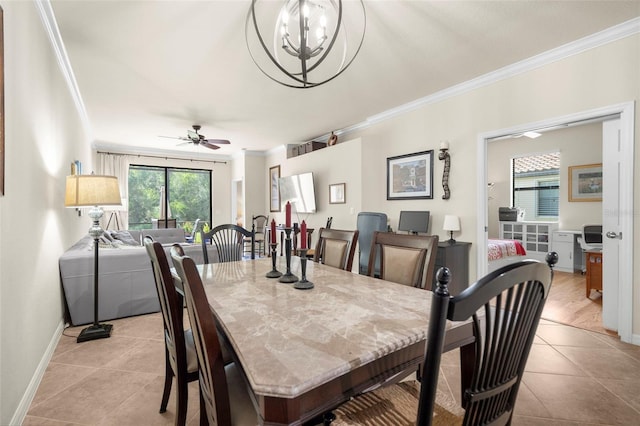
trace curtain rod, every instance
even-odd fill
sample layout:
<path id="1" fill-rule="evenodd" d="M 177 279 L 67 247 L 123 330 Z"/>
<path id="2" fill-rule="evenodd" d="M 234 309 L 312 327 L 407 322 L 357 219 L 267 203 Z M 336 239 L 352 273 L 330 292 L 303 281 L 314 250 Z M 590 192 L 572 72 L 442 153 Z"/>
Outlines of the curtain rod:
<path id="1" fill-rule="evenodd" d="M 227 161 L 210 160 L 206 160 L 192 159 L 173 157 L 167 156 L 159 156 L 143 154 L 134 154 L 116 153 L 104 151 L 97 151 L 98 154 L 104 154 L 125 156 L 155 158 L 163 159 L 168 160 L 168 159 L 175 160 L 189 161 L 194 162 L 194 161 L 199 162 L 211 163 L 216 164 L 227 164 Z"/>

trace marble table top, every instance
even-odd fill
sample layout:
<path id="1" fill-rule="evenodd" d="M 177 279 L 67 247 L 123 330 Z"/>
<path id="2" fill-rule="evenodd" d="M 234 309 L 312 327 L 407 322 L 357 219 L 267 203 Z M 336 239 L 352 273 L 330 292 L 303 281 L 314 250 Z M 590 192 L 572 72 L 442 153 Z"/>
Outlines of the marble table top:
<path id="1" fill-rule="evenodd" d="M 259 395 L 286 398 L 293 398 L 356 368 L 395 351 L 426 339 L 432 292 L 352 273 L 309 261 L 307 265 L 307 279 L 315 284 L 315 288 L 308 290 L 294 289 L 292 284 L 286 284 L 264 277 L 271 268 L 271 258 L 265 258 L 249 261 L 210 264 L 198 266 L 209 302 L 216 317 L 234 349 L 254 392 Z M 300 258 L 292 257 L 291 271 L 300 277 Z M 277 267 L 280 272 L 286 271 L 285 257 L 276 257 Z"/>

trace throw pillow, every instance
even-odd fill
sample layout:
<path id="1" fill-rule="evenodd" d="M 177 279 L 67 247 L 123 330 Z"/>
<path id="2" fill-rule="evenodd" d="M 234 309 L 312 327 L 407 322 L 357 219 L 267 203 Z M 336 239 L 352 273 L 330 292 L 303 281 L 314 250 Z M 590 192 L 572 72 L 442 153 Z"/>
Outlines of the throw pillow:
<path id="1" fill-rule="evenodd" d="M 127 245 L 138 246 L 139 242 L 134 239 L 131 234 L 127 231 L 111 231 L 111 235 L 114 239 L 122 241 L 123 243 Z"/>

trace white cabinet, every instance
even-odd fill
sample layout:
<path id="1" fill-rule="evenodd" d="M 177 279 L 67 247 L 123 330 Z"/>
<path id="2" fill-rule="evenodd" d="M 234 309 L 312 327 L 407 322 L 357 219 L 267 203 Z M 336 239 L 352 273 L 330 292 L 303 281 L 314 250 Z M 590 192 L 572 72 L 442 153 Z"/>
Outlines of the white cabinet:
<path id="1" fill-rule="evenodd" d="M 557 230 L 553 232 L 552 245 L 552 250 L 558 253 L 559 258 L 555 268 L 557 270 L 571 273 L 580 271 L 582 268 L 582 250 L 581 250 L 577 239 L 580 234 L 580 231 L 567 230 Z"/>
<path id="2" fill-rule="evenodd" d="M 544 262 L 546 254 L 551 250 L 552 232 L 557 229 L 557 222 L 500 222 L 500 238 L 517 240 L 521 241 L 527 253 L 525 257 L 539 260 Z"/>

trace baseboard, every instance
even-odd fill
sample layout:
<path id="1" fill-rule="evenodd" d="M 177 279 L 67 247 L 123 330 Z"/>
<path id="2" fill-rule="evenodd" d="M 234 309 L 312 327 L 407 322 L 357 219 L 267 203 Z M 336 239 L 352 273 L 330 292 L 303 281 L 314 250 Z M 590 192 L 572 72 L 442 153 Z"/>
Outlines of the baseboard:
<path id="1" fill-rule="evenodd" d="M 631 344 L 632 342 L 632 344 L 640 346 L 640 335 L 636 334 L 632 334 Z"/>
<path id="2" fill-rule="evenodd" d="M 65 323 L 62 319 L 54 332 L 49 344 L 22 398 L 19 405 L 10 422 L 11 425 L 21 425 L 24 420 L 46 370 L 64 330 Z"/>

